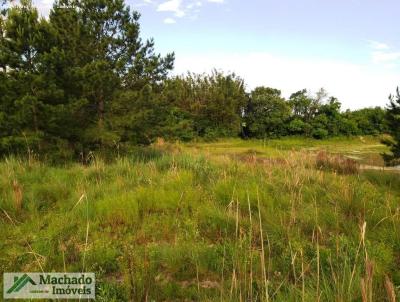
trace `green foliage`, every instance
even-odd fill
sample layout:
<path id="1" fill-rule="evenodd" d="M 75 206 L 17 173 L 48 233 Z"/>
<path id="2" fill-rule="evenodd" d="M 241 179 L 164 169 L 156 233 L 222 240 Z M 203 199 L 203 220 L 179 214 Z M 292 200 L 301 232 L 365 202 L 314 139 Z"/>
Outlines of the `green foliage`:
<path id="1" fill-rule="evenodd" d="M 311 134 L 313 138 L 319 139 L 323 139 L 328 137 L 329 133 L 326 129 L 322 128 L 315 128 L 313 129 Z"/>
<path id="2" fill-rule="evenodd" d="M 307 132 L 309 132 L 310 125 L 304 122 L 301 119 L 297 118 L 296 118 L 289 122 L 288 129 L 289 133 L 296 135 L 301 135 Z"/>
<path id="3" fill-rule="evenodd" d="M 395 96 L 390 96 L 390 103 L 388 107 L 387 114 L 387 120 L 389 131 L 391 137 L 382 142 L 387 145 L 390 149 L 391 153 L 389 154 L 384 154 L 385 162 L 389 165 L 400 165 L 400 92 L 398 88 Z"/>
<path id="4" fill-rule="evenodd" d="M 1 84 L 0 107 L 0 127 L 1 131 L 0 138 L 0 152 L 3 153 L 9 151 L 18 151 L 26 147 L 27 144 L 38 147 L 43 136 L 41 129 L 42 119 L 46 114 L 43 101 L 37 96 L 42 93 L 43 78 L 37 74 L 40 56 L 37 51 L 44 43 L 42 32 L 44 28 L 44 24 L 38 20 L 38 13 L 29 1 L 22 1 L 20 6 L 15 6 L 7 10 L 7 14 L 5 20 L 2 19 L 2 33 L 0 47 Z"/>
<path id="5" fill-rule="evenodd" d="M 280 91 L 272 88 L 257 88 L 251 93 L 244 119 L 245 123 L 244 131 L 246 136 L 259 138 L 264 137 L 276 137 L 286 135 L 299 135 L 321 139 L 329 137 L 341 136 L 381 134 L 387 130 L 385 119 L 384 120 L 385 111 L 379 107 L 362 109 L 363 110 L 341 112 L 341 103 L 334 97 L 328 97 L 327 93 L 322 89 L 313 96 L 308 93 L 305 89 L 292 94 L 287 101 L 280 97 Z"/>
<path id="6" fill-rule="evenodd" d="M 4 34 L 0 48 L 1 83 L 0 122 L 0 150 L 2 154 L 21 152 L 28 150 L 42 153 L 48 151 L 49 153 L 62 152 L 66 148 L 72 150 L 72 155 L 86 154 L 90 151 L 113 147 L 118 144 L 128 141 L 136 143 L 149 143 L 159 132 L 143 133 L 144 126 L 150 128 L 162 122 L 154 119 L 162 110 L 153 90 L 159 92 L 163 81 L 172 68 L 174 58 L 173 54 L 162 57 L 154 53 L 154 42 L 151 40 L 143 42 L 139 36 L 139 14 L 131 11 L 121 0 L 104 0 L 86 1 L 62 0 L 56 2 L 52 9 L 48 20 L 39 19 L 37 11 L 28 0 L 7 10 L 6 19 L 1 23 Z M 159 119 L 163 121 L 168 118 L 162 115 Z M 128 125 L 126 120 L 136 120 Z M 118 115 L 122 110 L 124 115 Z M 146 120 L 150 114 L 150 121 Z M 145 120 L 146 125 L 141 126 Z"/>
<path id="7" fill-rule="evenodd" d="M 143 41 L 140 37 L 139 13 L 130 10 L 123 0 L 64 0 L 56 1 L 47 19 L 39 18 L 38 11 L 29 0 L 23 0 L 17 5 L 10 6 L 3 2 L 0 28 L 0 155 L 18 154 L 37 155 L 55 160 L 85 159 L 95 152 L 109 155 L 128 150 L 134 145 L 149 145 L 157 139 L 188 141 L 196 139 L 214 140 L 221 137 L 274 138 L 289 135 L 298 135 L 320 139 L 337 136 L 380 134 L 386 132 L 385 111 L 380 108 L 369 108 L 356 111 L 341 112 L 341 104 L 335 97 L 329 97 L 323 88 L 314 95 L 305 90 L 297 91 L 287 100 L 274 88 L 258 87 L 248 94 L 243 80 L 234 74 L 225 74 L 215 70 L 210 74 L 191 74 L 169 78 L 168 74 L 173 67 L 174 53 L 163 57 L 155 53 L 153 40 Z"/>
<path id="8" fill-rule="evenodd" d="M 225 75 L 215 70 L 209 75 L 197 75 L 189 73 L 186 77 L 177 77 L 167 81 L 162 95 L 176 108 L 180 110 L 182 117 L 186 119 L 184 123 L 188 126 L 192 126 L 193 134 L 209 139 L 230 136 L 236 136 L 240 133 L 241 127 L 241 114 L 246 102 L 246 98 L 243 80 L 239 78 L 234 74 Z"/>
<path id="9" fill-rule="evenodd" d="M 306 123 L 310 123 L 313 118 L 314 118 L 318 111 L 318 107 L 320 103 L 320 99 L 314 99 L 308 95 L 307 90 L 304 89 L 295 93 L 290 96 L 289 101 L 292 107 L 294 117 L 300 118 Z"/>
<path id="10" fill-rule="evenodd" d="M 279 137 L 286 134 L 286 129 L 285 124 L 290 115 L 290 106 L 281 96 L 281 91 L 272 88 L 258 87 L 251 94 L 250 99 L 245 114 L 245 119 L 247 134 L 252 137 L 262 138 L 265 137 Z"/>
<path id="11" fill-rule="evenodd" d="M 350 122 L 355 125 L 349 126 L 355 130 L 350 131 L 357 134 L 368 135 L 375 135 L 383 133 L 387 133 L 388 129 L 386 119 L 386 114 L 385 110 L 379 107 L 373 108 L 366 108 L 358 110 L 352 111 L 346 111 L 343 116 Z"/>

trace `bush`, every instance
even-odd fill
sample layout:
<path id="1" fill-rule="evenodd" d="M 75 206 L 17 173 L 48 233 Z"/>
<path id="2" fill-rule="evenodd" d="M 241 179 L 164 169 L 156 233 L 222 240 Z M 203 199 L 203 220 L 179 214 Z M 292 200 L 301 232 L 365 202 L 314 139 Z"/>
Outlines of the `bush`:
<path id="1" fill-rule="evenodd" d="M 316 139 L 323 139 L 327 138 L 329 134 L 327 130 L 321 128 L 317 128 L 312 131 L 312 137 Z"/>
<path id="2" fill-rule="evenodd" d="M 294 135 L 304 134 L 309 126 L 308 124 L 299 119 L 294 119 L 289 123 L 288 128 L 289 132 Z"/>

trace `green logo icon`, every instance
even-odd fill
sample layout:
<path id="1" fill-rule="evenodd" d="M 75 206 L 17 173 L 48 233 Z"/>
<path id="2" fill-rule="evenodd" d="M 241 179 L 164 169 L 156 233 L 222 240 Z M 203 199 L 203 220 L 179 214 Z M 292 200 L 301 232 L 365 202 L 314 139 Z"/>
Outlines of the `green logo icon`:
<path id="1" fill-rule="evenodd" d="M 28 283 L 33 284 L 31 285 L 36 285 L 36 284 L 26 273 L 19 278 L 16 275 L 14 278 L 14 284 L 8 289 L 7 293 L 10 294 L 14 292 L 18 292 L 21 289 Z"/>

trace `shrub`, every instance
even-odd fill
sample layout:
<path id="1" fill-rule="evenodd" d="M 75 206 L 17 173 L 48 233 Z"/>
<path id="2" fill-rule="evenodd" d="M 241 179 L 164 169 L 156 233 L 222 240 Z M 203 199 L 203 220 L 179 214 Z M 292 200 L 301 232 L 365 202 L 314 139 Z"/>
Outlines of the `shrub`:
<path id="1" fill-rule="evenodd" d="M 327 138 L 329 134 L 328 131 L 322 128 L 317 128 L 312 131 L 312 137 L 316 139 L 322 139 Z"/>

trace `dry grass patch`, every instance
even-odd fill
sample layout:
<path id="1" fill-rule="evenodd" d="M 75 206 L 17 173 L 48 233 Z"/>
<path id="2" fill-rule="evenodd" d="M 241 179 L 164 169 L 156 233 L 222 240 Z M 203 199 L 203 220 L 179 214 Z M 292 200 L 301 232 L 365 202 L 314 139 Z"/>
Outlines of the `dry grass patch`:
<path id="1" fill-rule="evenodd" d="M 317 154 L 316 159 L 316 165 L 317 169 L 329 171 L 334 172 L 340 174 L 357 174 L 359 171 L 359 163 L 353 159 L 351 159 L 342 155 L 334 155 L 324 151 L 322 151 Z"/>

